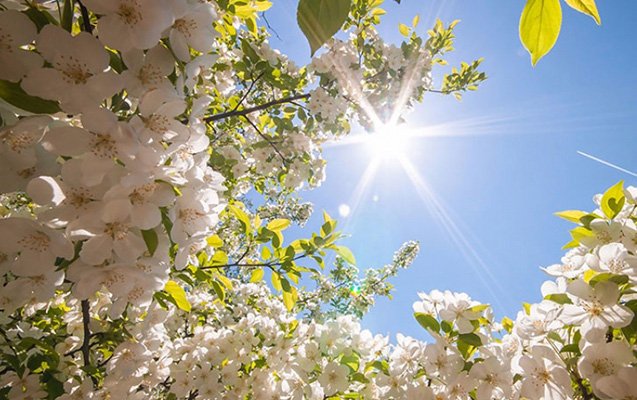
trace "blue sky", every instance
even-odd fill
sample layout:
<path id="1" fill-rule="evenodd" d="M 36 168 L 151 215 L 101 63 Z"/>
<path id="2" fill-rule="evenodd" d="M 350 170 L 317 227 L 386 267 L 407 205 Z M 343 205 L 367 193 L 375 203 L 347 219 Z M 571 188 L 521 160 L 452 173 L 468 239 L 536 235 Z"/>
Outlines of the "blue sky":
<path id="1" fill-rule="evenodd" d="M 417 292 L 436 288 L 467 292 L 475 299 L 493 305 L 497 316 L 514 316 L 523 301 L 539 301 L 539 286 L 547 278 L 539 268 L 559 261 L 570 225 L 552 214 L 563 209 L 593 209 L 592 196 L 622 179 L 637 186 L 636 178 L 580 156 L 576 151 L 583 151 L 636 172 L 637 162 L 634 153 L 637 113 L 637 36 L 634 26 L 637 4 L 634 0 L 599 1 L 602 26 L 596 26 L 592 19 L 563 6 L 564 22 L 556 48 L 533 69 L 518 39 L 518 20 L 524 1 L 502 2 L 443 0 L 434 1 L 404 0 L 400 6 L 389 0 L 384 7 L 388 12 L 380 29 L 385 40 L 399 42 L 398 22 L 409 24 L 415 14 L 422 16 L 418 31 L 423 35 L 437 16 L 446 22 L 461 19 L 456 31 L 456 51 L 449 58 L 451 64 L 484 56 L 483 68 L 490 77 L 477 92 L 466 95 L 461 103 L 450 97 L 430 95 L 407 117 L 411 126 L 423 128 L 438 126 L 439 135 L 412 140 L 408 156 L 418 174 L 433 192 L 460 235 L 451 236 L 427 208 L 414 185 L 397 162 L 385 161 L 364 191 L 360 203 L 347 218 L 340 218 L 340 226 L 350 237 L 344 241 L 354 252 L 361 268 L 386 264 L 405 240 L 420 240 L 421 252 L 412 267 L 394 279 L 394 300 L 381 299 L 363 321 L 364 326 L 376 332 L 394 335 L 397 331 L 421 338 L 426 336 L 412 317 L 411 304 L 417 300 Z M 324 153 L 328 163 L 326 182 L 318 189 L 301 193 L 303 197 L 336 217 L 340 204 L 351 204 L 353 193 L 371 159 L 363 146 L 328 147 Z M 309 49 L 294 20 L 296 0 L 277 0 L 266 16 L 281 38 L 272 37 L 271 44 L 301 63 L 308 62 Z M 304 232 L 317 226 L 315 221 Z"/>

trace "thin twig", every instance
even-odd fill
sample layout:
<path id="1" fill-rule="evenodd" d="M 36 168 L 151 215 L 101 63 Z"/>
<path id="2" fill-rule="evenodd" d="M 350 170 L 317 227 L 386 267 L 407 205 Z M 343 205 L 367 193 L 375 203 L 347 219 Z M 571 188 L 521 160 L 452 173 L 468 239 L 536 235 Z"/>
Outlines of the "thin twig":
<path id="1" fill-rule="evenodd" d="M 262 72 L 252 81 L 249 87 L 232 111 L 236 111 L 247 97 L 252 90 L 257 81 L 264 75 L 264 72 Z"/>
<path id="2" fill-rule="evenodd" d="M 261 15 L 268 29 L 281 41 L 283 41 L 279 34 L 278 33 L 275 29 L 273 29 L 268 20 L 264 11 Z"/>
<path id="3" fill-rule="evenodd" d="M 305 99 L 309 98 L 311 94 L 307 93 L 305 94 L 299 94 L 285 98 L 273 100 L 257 106 L 240 110 L 233 110 L 217 114 L 204 118 L 204 122 L 209 122 L 216 121 L 232 117 L 241 116 L 245 116 L 251 113 L 259 111 L 264 110 L 270 107 L 282 104 L 289 103 L 296 100 Z"/>
<path id="4" fill-rule="evenodd" d="M 262 137 L 275 151 L 281 158 L 284 164 L 287 165 L 288 161 L 285 157 L 277 147 L 268 137 L 264 135 L 256 125 L 250 120 L 248 116 L 245 115 L 243 116 L 250 125 L 256 130 L 260 137 Z"/>

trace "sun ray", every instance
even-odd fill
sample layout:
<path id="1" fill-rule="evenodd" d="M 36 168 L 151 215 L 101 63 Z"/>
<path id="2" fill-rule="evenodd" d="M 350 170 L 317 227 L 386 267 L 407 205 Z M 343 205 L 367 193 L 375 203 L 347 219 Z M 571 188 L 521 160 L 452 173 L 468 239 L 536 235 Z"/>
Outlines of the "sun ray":
<path id="1" fill-rule="evenodd" d="M 497 304 L 501 311 L 504 312 L 508 310 L 504 305 L 501 299 L 502 295 L 509 297 L 506 290 L 501 286 L 481 256 L 467 238 L 467 236 L 450 216 L 445 208 L 432 190 L 417 171 L 413 164 L 407 159 L 402 159 L 401 164 L 404 169 L 406 174 L 413 184 L 419 196 L 430 213 L 439 223 L 447 233 L 468 263 Z M 512 303 L 511 299 L 507 298 L 506 301 Z"/>
<path id="2" fill-rule="evenodd" d="M 347 232 L 347 228 L 350 226 L 350 222 L 353 221 L 355 216 L 358 211 L 365 194 L 370 186 L 370 185 L 378 170 L 380 164 L 380 160 L 372 160 L 367 166 L 350 197 L 347 204 L 350 210 L 349 214 L 349 218 L 346 219 L 344 226 L 343 231 Z"/>

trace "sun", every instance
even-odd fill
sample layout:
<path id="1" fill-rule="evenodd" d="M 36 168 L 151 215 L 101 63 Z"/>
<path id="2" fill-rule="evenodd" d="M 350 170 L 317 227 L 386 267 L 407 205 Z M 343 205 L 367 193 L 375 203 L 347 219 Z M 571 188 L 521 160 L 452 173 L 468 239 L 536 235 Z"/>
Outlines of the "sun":
<path id="1" fill-rule="evenodd" d="M 379 125 L 366 139 L 366 146 L 373 160 L 378 161 L 390 161 L 403 159 L 407 157 L 409 150 L 409 144 L 410 140 L 409 130 L 402 125 L 396 125 L 390 124 L 388 125 Z"/>

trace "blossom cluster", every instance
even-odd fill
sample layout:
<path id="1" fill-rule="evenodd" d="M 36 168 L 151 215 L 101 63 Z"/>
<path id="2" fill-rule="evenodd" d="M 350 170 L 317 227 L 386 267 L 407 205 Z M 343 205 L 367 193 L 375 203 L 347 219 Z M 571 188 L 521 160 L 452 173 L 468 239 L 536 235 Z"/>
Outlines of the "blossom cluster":
<path id="1" fill-rule="evenodd" d="M 1 130 L 2 192 L 26 192 L 34 204 L 29 215 L 11 214 L 0 221 L 0 233 L 4 271 L 15 278 L 0 289 L 0 304 L 8 314 L 26 304 L 47 301 L 66 278 L 78 299 L 85 299 L 104 289 L 114 297 L 113 315 L 118 315 L 128 304 L 149 305 L 154 292 L 161 289 L 167 281 L 171 262 L 168 247 L 176 245 L 175 267 L 183 269 L 189 255 L 201 250 L 218 221 L 218 214 L 224 207 L 222 196 L 224 178 L 209 166 L 209 140 L 203 118 L 193 113 L 194 105 L 187 114 L 188 101 L 205 108 L 206 97 L 194 94 L 186 100 L 187 81 L 198 78 L 200 72 L 177 68 L 177 63 L 191 61 L 189 47 L 199 52 L 210 50 L 215 36 L 213 26 L 217 11 L 212 4 L 181 1 L 165 2 L 127 2 L 86 1 L 86 6 L 98 16 L 95 35 L 85 31 L 74 35 L 54 23 L 39 27 L 25 13 L 15 9 L 1 10 L 2 28 L 3 40 L 13 45 L 0 69 L 0 78 L 18 83 L 27 95 L 50 101 L 59 106 L 58 113 L 31 116 L 10 107 L 4 107 L 3 119 L 11 122 Z M 118 50 L 125 69 L 112 66 L 112 49 Z M 161 39 L 168 40 L 169 46 L 162 45 Z"/>

